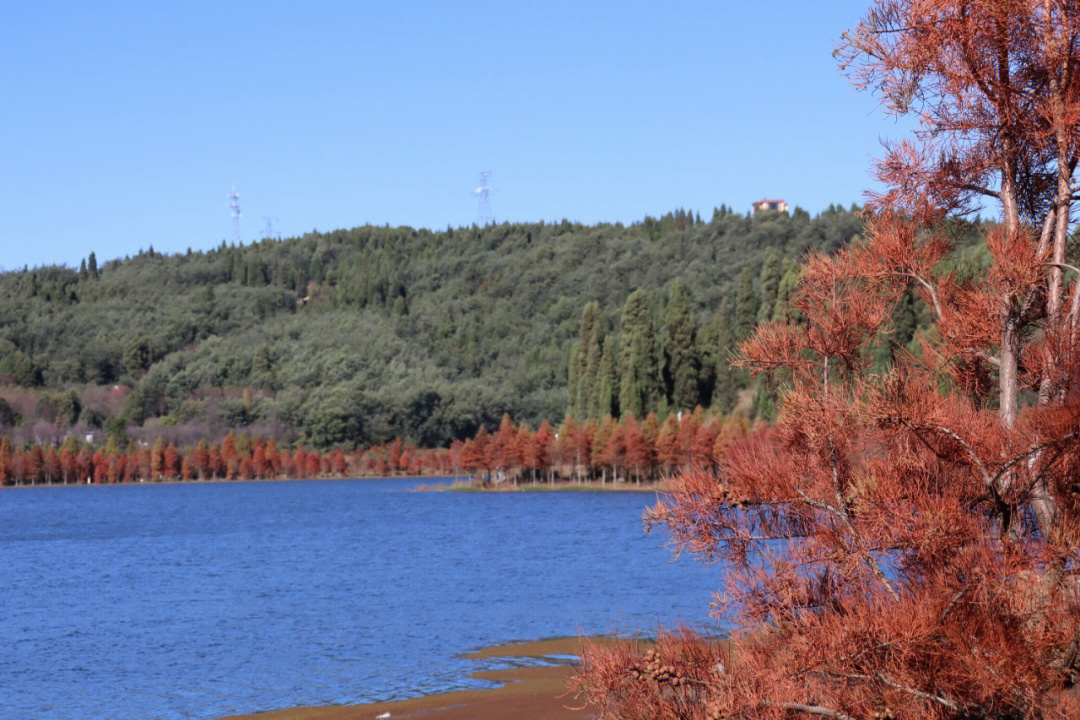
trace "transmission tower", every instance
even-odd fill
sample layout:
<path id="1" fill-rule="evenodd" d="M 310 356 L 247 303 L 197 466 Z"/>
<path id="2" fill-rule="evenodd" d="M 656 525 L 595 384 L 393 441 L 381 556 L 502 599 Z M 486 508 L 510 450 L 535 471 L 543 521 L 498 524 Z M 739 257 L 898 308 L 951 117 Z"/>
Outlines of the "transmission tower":
<path id="1" fill-rule="evenodd" d="M 240 228 L 241 206 L 239 200 L 239 195 L 234 185 L 231 192 L 228 197 L 229 199 L 227 206 L 230 210 L 232 221 L 232 239 L 233 243 L 238 245 L 242 244 L 240 234 Z"/>
<path id="2" fill-rule="evenodd" d="M 263 235 L 264 239 L 272 239 L 281 240 L 281 233 L 276 230 L 275 226 L 278 222 L 277 217 L 264 216 L 265 224 L 266 222 Z"/>
<path id="3" fill-rule="evenodd" d="M 492 172 L 483 170 L 480 174 L 480 185 L 474 192 L 479 198 L 478 210 L 476 224 L 479 226 L 484 226 L 495 223 L 490 204 L 489 197 L 491 190 L 488 184 L 488 178 Z"/>

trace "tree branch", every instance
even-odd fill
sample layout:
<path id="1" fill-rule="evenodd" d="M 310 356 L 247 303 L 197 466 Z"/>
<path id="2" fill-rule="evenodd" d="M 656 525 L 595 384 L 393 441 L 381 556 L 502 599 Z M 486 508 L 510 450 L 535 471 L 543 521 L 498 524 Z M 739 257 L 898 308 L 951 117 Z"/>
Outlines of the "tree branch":
<path id="1" fill-rule="evenodd" d="M 799 489 L 798 494 L 806 504 L 829 513 L 841 520 L 851 533 L 859 550 L 863 555 L 863 559 L 871 571 L 896 602 L 901 599 L 899 594 L 887 578 L 874 557 L 866 552 L 858 541 L 857 532 L 844 511 L 832 506 L 827 503 L 811 499 Z"/>
<path id="2" fill-rule="evenodd" d="M 856 720 L 847 714 L 818 705 L 808 705 L 800 703 L 788 702 L 775 704 L 767 700 L 761 700 L 760 703 L 766 707 L 772 707 L 777 705 L 783 709 L 795 712 L 801 712 L 807 714 L 832 718 L 835 720 Z"/>

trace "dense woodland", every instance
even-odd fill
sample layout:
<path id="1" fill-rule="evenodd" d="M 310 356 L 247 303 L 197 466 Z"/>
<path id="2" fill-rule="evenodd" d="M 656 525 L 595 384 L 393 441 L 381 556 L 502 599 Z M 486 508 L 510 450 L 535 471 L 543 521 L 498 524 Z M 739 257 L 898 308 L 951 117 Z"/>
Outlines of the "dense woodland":
<path id="1" fill-rule="evenodd" d="M 0 429 L 17 443 L 59 444 L 69 434 L 153 443 L 160 437 L 181 447 L 222 439 L 230 429 L 319 449 L 382 445 L 396 438 L 420 447 L 445 447 L 484 428 L 494 431 L 504 413 L 535 428 L 544 420 L 557 426 L 568 412 L 581 419 L 667 413 L 702 406 L 715 412 L 769 416 L 772 393 L 727 363 L 733 347 L 759 322 L 781 317 L 797 275 L 796 262 L 810 251 L 832 252 L 858 237 L 863 224 L 855 209 L 830 208 L 814 218 L 801 210 L 747 214 L 720 207 L 707 220 L 684 210 L 630 225 L 506 224 L 435 231 L 373 226 L 168 256 L 148 249 L 137 256 L 100 263 L 91 252 L 78 269 L 54 266 L 0 273 Z M 912 296 L 893 342 L 904 346 L 926 322 L 924 306 Z"/>

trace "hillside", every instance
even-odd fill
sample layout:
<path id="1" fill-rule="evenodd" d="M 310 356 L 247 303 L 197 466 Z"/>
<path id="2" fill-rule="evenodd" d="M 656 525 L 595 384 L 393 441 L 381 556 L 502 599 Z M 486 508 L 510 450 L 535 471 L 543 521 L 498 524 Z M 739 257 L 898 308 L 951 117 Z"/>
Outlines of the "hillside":
<path id="1" fill-rule="evenodd" d="M 1 274 L 0 286 L 0 427 L 17 438 L 100 426 L 134 436 L 166 434 L 179 441 L 216 436 L 235 426 L 321 446 L 378 443 L 397 435 L 420 445 L 437 446 L 495 425 L 504 412 L 523 422 L 558 421 L 568 409 L 569 363 L 586 305 L 594 302 L 598 336 L 609 337 L 616 374 L 630 358 L 619 346 L 628 297 L 635 291 L 648 324 L 656 387 L 642 395 L 655 409 L 673 407 L 674 380 L 665 353 L 669 297 L 685 291 L 688 350 L 696 374 L 689 392 L 703 405 L 732 402 L 717 392 L 740 381 L 717 376 L 740 325 L 771 315 L 784 276 L 807 250 L 833 251 L 858 235 L 862 224 L 855 212 L 834 207 L 812 219 L 806 212 L 738 214 L 721 207 L 708 221 L 681 211 L 630 225 L 508 224 L 434 231 L 370 226 L 175 256 L 149 251 L 99 266 L 91 254 L 80 270 L 57 265 Z"/>

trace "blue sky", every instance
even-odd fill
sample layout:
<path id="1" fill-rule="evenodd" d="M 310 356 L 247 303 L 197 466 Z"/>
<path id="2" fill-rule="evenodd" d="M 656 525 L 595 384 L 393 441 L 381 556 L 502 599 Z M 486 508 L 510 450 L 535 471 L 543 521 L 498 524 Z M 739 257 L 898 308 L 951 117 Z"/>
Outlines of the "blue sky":
<path id="1" fill-rule="evenodd" d="M 0 266 L 10 269 L 49 263 L 76 265 L 93 249 L 101 262 L 149 247 L 170 252 L 213 247 L 232 235 L 226 195 L 235 184 L 243 207 L 240 235 L 246 243 L 261 237 L 270 216 L 283 236 L 369 223 L 441 228 L 471 224 L 476 219 L 478 172 L 491 169 L 491 205 L 497 221 L 633 221 L 684 206 L 707 215 L 722 202 L 741 210 L 761 196 L 782 197 L 811 211 L 861 201 L 881 137 L 898 137 L 901 127 L 881 113 L 873 96 L 853 91 L 830 55 L 837 38 L 864 13 L 867 2 L 501 2 L 337 2 L 25 3 L 3 0 L 0 46 Z"/>

